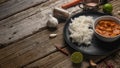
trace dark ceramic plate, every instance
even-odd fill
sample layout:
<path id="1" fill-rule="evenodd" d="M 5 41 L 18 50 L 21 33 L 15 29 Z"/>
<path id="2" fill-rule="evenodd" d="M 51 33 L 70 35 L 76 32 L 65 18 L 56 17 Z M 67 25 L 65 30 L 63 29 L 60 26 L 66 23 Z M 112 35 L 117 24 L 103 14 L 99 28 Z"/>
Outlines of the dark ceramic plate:
<path id="1" fill-rule="evenodd" d="M 69 25 L 71 22 L 71 17 L 73 19 L 79 16 L 85 15 L 86 16 L 93 16 L 94 18 L 94 19 L 101 16 L 106 15 L 106 14 L 98 12 L 82 12 L 77 14 L 76 14 L 69 18 L 66 23 L 64 29 L 64 38 L 66 43 L 71 47 L 76 50 L 88 55 L 104 55 L 109 54 L 119 49 L 120 47 L 120 39 L 116 40 L 118 41 L 107 43 L 109 42 L 104 42 L 98 39 L 98 37 L 97 39 L 95 35 L 93 35 L 93 39 L 91 40 L 92 44 L 91 42 L 90 46 L 85 46 L 85 44 L 81 44 L 79 47 L 76 43 L 72 43 L 72 42 L 69 36 L 70 35 L 69 28 L 68 30 Z"/>

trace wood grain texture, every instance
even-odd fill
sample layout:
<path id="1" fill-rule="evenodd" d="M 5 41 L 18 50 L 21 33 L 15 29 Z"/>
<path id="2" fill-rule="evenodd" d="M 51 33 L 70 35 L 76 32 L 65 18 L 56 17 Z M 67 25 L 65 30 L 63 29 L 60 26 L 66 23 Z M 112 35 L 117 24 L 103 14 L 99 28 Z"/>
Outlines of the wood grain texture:
<path id="1" fill-rule="evenodd" d="M 52 67 L 54 68 L 74 68 L 74 66 L 70 60 L 70 58 L 65 59 L 67 60 L 62 61 L 62 62 L 57 64 Z"/>
<path id="2" fill-rule="evenodd" d="M 114 1 L 116 0 L 111 1 L 111 2 L 113 5 L 113 12 L 112 10 L 113 15 L 119 18 L 120 20 L 120 14 L 119 16 L 118 11 L 120 11 L 120 7 L 119 9 L 120 5 L 120 0 Z"/>
<path id="3" fill-rule="evenodd" d="M 98 67 L 96 68 L 107 68 L 105 63 L 103 62 L 102 62 L 96 66 Z"/>
<path id="4" fill-rule="evenodd" d="M 84 61 L 83 62 L 79 64 L 75 64 L 71 62 L 70 58 L 67 59 L 58 64 L 53 67 L 54 68 L 88 68 L 89 64 L 88 62 Z"/>
<path id="5" fill-rule="evenodd" d="M 11 18 L 9 19 L 4 20 L 0 22 L 1 26 L 0 24 L 0 43 L 3 44 L 7 44 L 15 42 L 18 40 L 23 38 L 29 35 L 33 34 L 38 31 L 42 28 L 46 26 L 47 19 L 48 15 L 48 13 L 52 13 L 52 9 L 57 6 L 61 6 L 59 5 L 64 4 L 62 3 L 67 1 L 59 0 L 61 1 L 52 0 L 43 4 L 41 5 L 43 6 L 38 6 L 32 9 L 30 9 L 30 10 L 14 16 L 12 19 L 14 20 L 11 20 Z M 32 11 L 35 10 L 37 11 L 33 11 L 35 12 Z M 27 13 L 29 14 L 24 14 Z M 35 9 L 39 9 L 37 10 Z M 29 12 L 31 13 L 28 13 Z M 21 17 L 18 17 L 19 16 Z"/>
<path id="6" fill-rule="evenodd" d="M 0 22 L 0 43 L 4 44 L 8 44 L 9 43 L 14 42 L 13 44 L 9 44 L 11 45 L 1 49 L 0 50 L 0 68 L 18 68 L 22 67 L 31 68 L 38 68 L 36 67 L 43 68 L 49 67 L 52 68 L 78 68 L 81 66 L 79 65 L 73 65 L 69 57 L 67 57 L 61 53 L 59 51 L 58 53 L 56 49 L 54 46 L 55 43 L 60 44 L 60 46 L 64 47 L 63 35 L 62 30 L 63 32 L 64 23 L 60 23 L 57 30 L 54 32 L 48 31 L 45 27 L 46 20 L 47 18 L 47 14 L 52 12 L 51 7 L 52 9 L 56 6 L 59 6 L 60 8 L 60 5 L 69 1 L 71 0 L 50 0 L 40 5 L 38 5 L 24 11 L 10 17 L 1 21 Z M 106 61 L 111 62 L 113 62 L 116 67 L 117 68 L 119 68 L 120 62 L 119 64 L 120 56 L 120 52 L 119 52 L 116 57 L 111 59 L 111 58 L 106 59 Z M 115 7 L 113 8 L 116 9 L 112 12 L 116 12 L 120 8 L 116 6 L 120 5 L 119 4 L 118 0 L 111 3 L 113 3 Z M 56 38 L 50 39 L 48 35 L 52 33 L 57 33 L 58 35 Z M 106 68 L 106 66 L 104 62 L 100 62 L 102 63 L 98 64 L 98 68 L 101 68 L 100 65 L 104 68 Z M 85 67 L 89 65 L 87 62 L 83 62 L 82 68 L 87 68 Z M 73 12 L 74 8 L 71 8 L 67 10 Z M 19 40 L 21 38 L 25 38 L 21 40 Z M 18 39 L 19 41 L 17 41 Z"/>
<path id="7" fill-rule="evenodd" d="M 8 0 L 0 0 L 0 4 L 6 2 Z"/>
<path id="8" fill-rule="evenodd" d="M 57 52 L 53 53 L 46 57 L 42 59 L 31 64 L 23 68 L 31 68 L 35 67 L 42 68 L 52 68 L 56 65 L 67 59 L 68 59 L 68 57 L 60 52 Z"/>
<path id="9" fill-rule="evenodd" d="M 106 59 L 105 61 L 107 62 L 105 63 L 106 65 L 112 65 L 114 68 L 120 68 L 120 64 L 119 63 L 115 63 L 115 61 L 110 58 L 110 59 Z M 107 64 L 106 63 L 107 63 Z"/>
<path id="10" fill-rule="evenodd" d="M 111 59 L 114 61 L 115 67 L 120 68 L 120 56 L 116 55 L 117 56 Z"/>
<path id="11" fill-rule="evenodd" d="M 76 66 L 77 66 L 77 68 L 80 68 L 79 64 L 78 66 L 76 65 L 74 66 L 71 62 L 69 58 L 63 61 L 61 63 L 58 63 L 57 65 L 53 65 L 53 67 L 52 68 L 76 68 Z M 120 67 L 120 64 L 119 64 L 119 58 L 113 58 L 114 60 L 111 60 L 111 59 L 106 60 L 107 62 L 112 62 L 115 68 L 119 68 Z M 37 62 L 33 63 L 32 64 L 28 65 L 28 67 L 37 66 L 40 67 L 41 65 L 39 66 L 40 63 L 42 63 L 42 61 L 41 60 L 43 60 L 43 59 L 39 60 Z M 97 68 L 106 68 L 106 64 L 104 62 L 101 62 L 100 64 L 97 65 Z M 87 68 L 87 65 L 89 66 L 89 64 L 87 63 L 86 64 L 85 63 L 82 63 L 85 64 L 85 65 L 82 66 L 82 68 Z M 106 57 L 105 56 L 101 57 L 101 58 L 99 57 L 99 59 L 97 58 L 96 63 L 99 60 Z M 114 4 L 113 6 L 115 6 L 114 9 L 115 9 L 115 7 L 118 8 L 118 7 L 115 6 Z M 117 61 L 116 61 L 117 63 L 115 63 L 115 59 L 116 59 Z M 45 61 L 47 61 L 46 59 Z M 113 10 L 116 11 L 116 10 Z M 45 67 L 42 67 L 45 68 Z M 118 4 L 118 3 L 117 3 Z M 117 5 L 118 6 L 118 5 Z M 44 65 L 43 65 L 44 66 Z M 48 65 L 49 66 L 49 65 Z"/>
<path id="12" fill-rule="evenodd" d="M 61 45 L 63 45 L 63 39 L 62 35 L 63 27 L 64 23 L 60 23 L 62 24 L 60 25 L 58 30 L 55 32 L 51 32 L 47 30 L 40 32 L 34 35 L 33 36 L 22 41 L 12 45 L 10 47 L 6 47 L 5 49 L 0 50 L 0 65 L 2 68 L 13 67 L 18 67 L 23 66 L 32 62 L 36 60 L 45 56 L 46 55 L 51 53 L 55 51 L 57 49 L 54 46 L 55 43 L 57 43 Z M 52 39 L 49 38 L 49 34 L 52 33 L 56 33 L 59 35 L 56 38 Z M 4 50 L 4 54 L 3 52 Z"/>
<path id="13" fill-rule="evenodd" d="M 2 33 L 0 33 L 0 43 L 3 44 L 8 44 L 16 41 L 17 40 L 18 40 L 25 37 L 26 36 L 27 36 L 34 33 L 35 32 L 36 32 L 43 27 L 45 27 L 47 19 L 46 20 L 47 16 L 45 16 L 49 13 L 51 13 L 53 8 L 57 6 L 54 5 L 61 6 L 59 5 L 64 4 L 62 3 L 67 1 L 61 1 L 63 0 L 58 1 L 54 0 L 50 0 L 52 1 L 49 1 L 41 5 L 29 10 L 30 11 L 24 11 L 23 13 L 19 14 L 7 19 L 0 22 L 1 23 L 0 27 L 1 25 L 1 29 Z M 50 5 L 49 6 L 49 7 L 46 6 Z M 33 11 L 34 10 L 36 11 Z M 31 13 L 28 13 L 29 12 Z M 11 20 L 12 19 L 14 20 Z M 26 28 L 27 27 L 29 28 Z"/>
<path id="14" fill-rule="evenodd" d="M 4 19 L 4 18 L 16 13 L 28 8 L 33 6 L 37 4 L 43 3 L 44 2 L 48 0 L 10 0 L 4 3 L 0 4 L 0 20 L 3 19 Z"/>

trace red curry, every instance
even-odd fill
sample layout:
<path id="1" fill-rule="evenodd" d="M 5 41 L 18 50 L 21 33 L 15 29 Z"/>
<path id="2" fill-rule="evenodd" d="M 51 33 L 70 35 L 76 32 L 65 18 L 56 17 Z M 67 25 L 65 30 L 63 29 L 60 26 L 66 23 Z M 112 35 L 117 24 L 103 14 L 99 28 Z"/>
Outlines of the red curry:
<path id="1" fill-rule="evenodd" d="M 115 21 L 109 20 L 101 20 L 96 26 L 95 28 L 96 32 L 105 37 L 112 37 L 116 36 L 120 34 L 120 24 L 116 23 Z"/>

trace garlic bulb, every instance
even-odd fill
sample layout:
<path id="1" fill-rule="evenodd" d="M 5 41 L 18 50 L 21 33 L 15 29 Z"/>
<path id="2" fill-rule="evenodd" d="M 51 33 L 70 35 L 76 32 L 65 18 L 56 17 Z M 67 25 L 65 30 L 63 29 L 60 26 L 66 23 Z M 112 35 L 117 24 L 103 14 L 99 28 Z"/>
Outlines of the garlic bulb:
<path id="1" fill-rule="evenodd" d="M 51 15 L 49 15 L 49 18 L 47 24 L 48 27 L 56 28 L 58 24 L 58 20 L 54 17 Z"/>

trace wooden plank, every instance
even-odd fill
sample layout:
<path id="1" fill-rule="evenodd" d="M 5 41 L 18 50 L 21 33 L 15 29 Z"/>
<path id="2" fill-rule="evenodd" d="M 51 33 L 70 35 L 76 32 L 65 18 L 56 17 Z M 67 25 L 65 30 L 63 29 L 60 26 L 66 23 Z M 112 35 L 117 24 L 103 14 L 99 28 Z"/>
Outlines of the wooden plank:
<path id="1" fill-rule="evenodd" d="M 58 64 L 53 66 L 52 68 L 89 68 L 90 67 L 89 62 L 84 61 L 80 64 L 76 65 L 78 64 L 72 64 L 72 61 L 71 63 L 70 58 L 69 58 L 65 60 L 60 63 L 58 63 Z M 95 68 L 106 68 L 106 64 L 103 62 L 100 63 L 96 65 L 98 66 Z M 118 66 L 120 65 L 116 65 L 115 68 L 120 68 Z M 100 59 L 99 57 L 98 59 Z M 39 61 L 39 60 L 38 59 L 38 61 Z"/>
<path id="2" fill-rule="evenodd" d="M 120 68 L 118 66 L 120 65 L 119 62 L 120 64 L 119 60 L 120 62 L 120 57 L 118 55 L 119 51 L 118 51 L 114 52 L 114 53 L 103 56 L 96 58 L 92 59 L 96 62 L 97 62 L 98 66 L 97 64 L 97 68 L 106 68 L 106 65 L 104 61 L 110 62 L 109 61 L 113 64 L 115 68 Z"/>
<path id="3" fill-rule="evenodd" d="M 55 66 L 55 68 L 74 68 L 71 63 L 68 59 Z M 106 68 L 106 67 L 105 63 L 101 63 L 96 67 L 98 68 L 102 68 L 100 67 L 105 68 Z M 35 64 L 40 64 L 38 63 L 32 63 Z M 70 62 L 70 64 L 68 63 Z M 84 68 L 86 68 L 85 66 Z M 119 68 L 118 66 L 117 68 Z M 104 57 L 105 57 L 105 56 L 104 55 Z M 39 62 L 40 62 L 40 61 L 39 60 Z M 66 66 L 66 64 L 67 64 L 67 65 Z M 31 66 L 31 65 L 30 64 L 30 66 Z M 53 66 L 53 68 L 54 68 L 54 67 Z M 116 67 L 115 66 L 115 68 L 116 68 Z"/>
<path id="4" fill-rule="evenodd" d="M 119 50 L 115 55 L 115 56 L 112 57 L 111 60 L 114 61 L 114 65 L 116 68 L 120 68 L 120 54 L 119 56 L 120 52 Z"/>
<path id="5" fill-rule="evenodd" d="M 2 49 L 0 49 L 0 59 L 4 58 L 5 56 L 9 56 L 9 55 L 14 53 L 17 52 L 17 49 L 19 51 L 19 50 L 22 50 L 23 48 L 29 47 L 31 45 L 31 43 L 34 43 L 37 42 L 37 40 L 40 40 L 39 43 L 43 43 L 43 41 L 46 41 L 47 40 L 48 41 L 49 40 L 48 37 L 50 33 L 55 33 L 58 32 L 59 35 L 59 31 L 61 31 L 60 33 L 62 32 L 62 29 L 63 29 L 63 24 L 60 24 L 59 27 L 58 27 L 59 29 L 54 32 L 51 32 L 47 30 L 44 30 L 42 32 L 37 33 L 34 35 L 29 37 L 21 41 L 14 44 L 13 44 L 5 48 Z M 33 39 L 35 39 L 33 40 Z M 43 39 L 45 39 L 43 40 Z M 11 52 L 13 52 L 11 53 Z M 4 56 L 4 55 L 6 55 Z M 32 39 L 32 40 L 31 39 Z M 42 39 L 42 40 L 41 39 Z"/>
<path id="6" fill-rule="evenodd" d="M 54 46 L 55 43 L 62 45 L 63 45 L 63 39 L 62 35 L 63 27 L 64 23 L 60 23 L 62 24 L 60 25 L 58 30 L 55 32 L 50 32 L 47 30 L 40 32 L 36 34 L 31 37 L 24 40 L 15 44 L 11 45 L 11 47 L 6 48 L 2 50 L 0 50 L 0 57 L 1 57 L 0 61 L 0 65 L 2 68 L 11 67 L 18 67 L 23 66 L 30 63 L 35 61 L 36 60 L 41 58 L 55 51 L 56 49 Z M 53 39 L 49 39 L 49 37 L 48 37 L 50 33 L 57 33 L 58 35 L 57 37 Z M 13 49 L 12 47 L 13 45 Z"/>
<path id="7" fill-rule="evenodd" d="M 36 39 L 35 38 L 37 37 L 35 37 L 30 38 L 32 37 L 28 38 L 27 37 L 27 41 L 26 39 L 17 43 L 15 44 L 17 45 L 14 44 L 4 49 L 6 50 L 8 50 L 4 52 L 4 50 L 3 53 L 0 55 L 1 56 L 5 54 L 2 54 L 7 52 L 8 53 L 9 51 L 13 53 L 10 53 L 8 54 L 2 58 L 0 59 L 4 59 L 0 62 L 4 64 L 2 65 L 6 64 L 7 67 L 7 65 L 14 66 L 16 65 L 16 67 L 19 66 L 21 66 L 30 62 L 34 62 L 33 61 L 40 58 L 40 56 L 38 57 L 37 55 L 37 57 L 35 56 L 41 52 L 34 51 L 36 50 L 33 50 L 37 48 L 36 45 L 37 44 L 38 47 L 39 45 L 38 42 L 37 43 L 36 42 L 35 44 Z M 40 39 L 38 40 L 39 36 L 40 38 L 41 34 L 39 33 L 37 34 L 40 34 L 40 35 L 37 35 L 38 38 L 37 38 L 37 41 L 38 41 L 40 42 L 40 43 L 45 43 L 43 39 L 43 41 L 41 42 L 40 41 L 42 41 Z M 33 56 L 30 58 L 29 59 L 29 55 L 32 53 L 32 54 L 35 53 L 34 55 L 34 59 Z M 47 35 L 46 34 L 44 38 L 45 40 L 46 38 L 49 39 L 47 37 L 49 36 Z M 47 43 L 43 45 L 47 46 L 46 47 L 46 49 L 48 45 L 49 46 Z M 44 36 L 44 35 L 46 31 L 42 33 L 44 34 L 42 36 Z M 49 42 L 51 46 L 53 44 Z M 24 57 L 24 61 L 20 59 L 23 59 Z M 54 48 L 51 50 L 54 51 Z M 25 61 L 25 60 L 29 60 L 30 61 Z M 54 40 L 58 40 L 60 39 L 56 39 Z M 40 48 L 40 47 L 37 49 L 39 50 Z M 2 50 L 0 51 L 1 53 L 2 51 Z M 13 51 L 12 49 L 13 46 Z M 48 51 L 50 50 L 49 48 Z M 20 46 L 20 50 L 19 48 Z M 44 56 L 43 54 L 42 56 Z M 33 43 L 34 42 L 34 45 Z M 28 47 L 29 46 L 31 47 Z M 26 48 L 27 47 L 29 48 Z M 16 49 L 17 48 L 19 49 Z M 22 49 L 23 48 L 25 49 Z M 32 51 L 31 50 L 32 48 Z M 28 53 L 30 54 L 27 54 Z M 16 59 L 13 59 L 14 58 Z M 28 59 L 25 59 L 26 58 Z"/>
<path id="8" fill-rule="evenodd" d="M 1 29 L 6 29 L 7 31 L 10 31 L 10 33 L 9 32 L 7 32 L 4 34 L 4 32 L 1 33 L 2 34 L 1 36 L 5 38 L 1 38 L 3 40 L 2 42 L 0 42 L 1 44 L 7 44 L 7 43 L 10 43 L 14 41 L 19 39 L 25 37 L 25 35 L 24 34 L 21 34 L 22 36 L 19 36 L 15 38 L 14 35 L 11 35 L 17 32 L 14 30 L 12 31 L 11 30 L 8 30 L 8 27 L 10 29 L 10 27 L 13 27 L 13 25 L 14 23 L 18 22 L 18 24 L 21 19 L 28 17 L 29 15 L 32 15 L 35 14 L 35 13 L 40 11 L 40 9 L 39 10 L 36 9 L 40 8 L 41 6 L 38 7 L 36 8 L 33 8 L 33 9 L 32 8 L 30 12 L 33 12 L 34 13 L 26 14 L 26 13 L 29 13 L 27 10 L 26 12 L 20 14 L 25 15 L 26 14 L 26 16 L 23 16 L 23 17 L 18 14 L 18 15 L 13 16 L 12 19 L 14 19 L 14 20 L 11 20 L 11 18 L 4 21 L 2 23 L 5 23 L 5 24 L 1 24 L 0 28 L 1 27 Z M 28 32 L 28 34 L 27 35 L 31 34 L 33 32 L 31 31 L 31 33 Z M 51 1 L 47 3 L 47 4 L 52 2 Z M 46 5 L 45 3 L 42 7 Z M 33 10 L 36 10 L 35 12 L 33 12 Z M 16 17 L 18 17 L 18 19 L 16 20 Z M 43 8 L 41 10 L 46 8 Z M 10 21 L 10 22 L 7 22 L 7 21 Z M 16 28 L 18 28 L 17 26 Z M 15 34 L 16 36 L 17 34 Z M 5 37 L 3 35 L 5 35 Z M 7 25 L 6 22 L 7 22 Z M 8 24 L 8 23 L 10 23 Z M 34 30 L 33 31 L 34 32 Z M 36 31 L 38 31 L 36 30 Z M 7 34 L 7 36 L 6 35 Z M 21 37 L 19 38 L 19 37 Z M 13 38 L 11 39 L 11 38 Z M 54 2 L 54 1 L 53 1 Z M 61 1 L 60 1 L 61 2 Z M 51 6 L 52 7 L 52 6 Z M 28 16 L 27 16 L 28 15 Z M 20 17 L 19 17 L 20 16 Z M 15 19 L 14 19 L 15 18 Z M 19 19 L 20 18 L 20 19 Z M 6 26 L 6 27 L 5 27 Z M 3 28 L 2 27 L 3 27 Z M 5 40 L 4 40 L 5 39 Z M 10 40 L 9 39 L 10 39 Z M 7 40 L 7 41 L 6 41 Z M 3 42 L 4 41 L 4 42 Z"/>
<path id="9" fill-rule="evenodd" d="M 16 16 L 14 16 L 19 18 L 18 20 L 14 20 L 16 19 L 16 18 L 14 19 L 15 18 L 13 16 L 14 21 L 10 21 L 10 20 L 10 19 L 3 21 L 1 25 L 0 26 L 1 30 L 0 31 L 2 31 L 2 33 L 0 33 L 0 43 L 3 44 L 8 44 L 16 41 L 17 40 L 18 40 L 35 32 L 39 30 L 40 28 L 45 27 L 47 14 L 48 13 L 52 12 L 52 8 L 56 7 L 54 6 L 56 5 L 61 6 L 59 5 L 63 4 L 64 1 L 61 0 L 59 1 L 58 2 L 53 0 L 53 1 L 48 2 L 45 4 L 42 5 L 44 6 L 40 6 L 34 9 L 34 10 L 38 8 L 41 8 L 37 11 L 35 12 L 38 12 L 40 10 L 44 10 L 42 11 L 41 12 L 34 15 L 30 17 L 23 19 L 25 20 L 20 21 L 18 21 L 22 19 L 19 17 L 17 16 L 20 16 L 21 15 Z M 50 4 L 49 7 L 45 6 L 46 5 L 47 5 Z M 9 21 L 11 22 L 8 22 L 6 24 L 6 21 Z M 33 14 L 35 13 L 31 13 L 30 15 Z M 24 13 L 22 14 L 23 16 L 24 14 Z M 25 16 L 21 17 L 24 18 L 24 17 Z M 24 12 L 26 13 L 28 12 Z M 29 28 L 26 28 L 27 27 Z"/>
<path id="10" fill-rule="evenodd" d="M 31 64 L 23 68 L 34 68 L 32 67 L 36 68 L 34 67 L 43 68 L 52 68 L 59 63 L 67 59 L 68 59 L 68 57 L 60 52 L 57 52 L 53 53 L 50 55 L 42 59 Z"/>
<path id="11" fill-rule="evenodd" d="M 1 31 L 0 36 L 0 43 L 3 44 L 8 44 L 12 42 L 14 42 L 19 39 L 31 34 L 35 33 L 36 32 L 41 28 L 45 27 L 46 25 L 46 20 L 47 22 L 46 17 L 46 15 L 42 14 L 44 12 L 37 14 L 39 15 L 35 15 L 32 17 L 26 18 L 26 19 L 21 21 L 18 23 L 12 24 L 12 27 L 6 28 L 8 27 L 3 27 L 0 31 Z"/>
<path id="12" fill-rule="evenodd" d="M 47 60 L 50 60 L 50 59 L 44 59 L 47 58 L 47 57 L 44 58 L 37 61 L 25 67 L 25 68 L 33 68 L 33 67 L 38 67 L 38 68 L 41 67 L 41 68 L 46 68 L 46 66 L 48 66 L 49 68 L 88 68 L 89 67 L 89 63 L 84 61 L 81 64 L 78 64 L 78 65 L 77 64 L 73 64 L 70 59 L 70 57 L 67 57 L 67 59 L 66 60 L 64 60 L 63 61 L 56 64 L 55 62 L 57 62 L 58 61 L 58 59 L 55 60 L 51 60 L 52 62 L 54 62 L 54 63 L 52 63 L 50 64 L 50 62 L 47 62 Z M 106 68 L 106 64 L 104 62 L 102 62 L 99 64 L 97 65 L 97 68 Z M 114 66 L 114 68 L 119 68 L 119 66 L 120 64 L 115 64 L 114 60 L 112 60 L 109 58 L 109 60 L 107 62 L 112 62 Z M 116 59 L 118 61 L 118 59 Z M 60 55 L 60 54 L 59 54 Z M 55 63 L 55 64 L 54 63 Z M 47 65 L 48 64 L 48 65 Z"/>
<path id="13" fill-rule="evenodd" d="M 38 45 L 38 42 L 35 41 L 38 40 L 39 41 L 39 43 L 43 43 L 43 41 L 47 41 L 45 39 L 47 39 L 48 40 L 48 38 L 45 38 L 49 36 L 44 35 L 46 32 L 44 33 L 44 30 L 42 34 L 38 35 L 35 34 L 35 35 L 33 35 L 33 37 L 31 38 L 31 37 L 27 38 L 27 40 L 26 39 L 19 42 L 18 43 L 13 44 L 5 48 L 1 49 L 1 51 L 0 50 L 1 54 L 0 54 L 1 59 L 3 59 L 3 60 L 1 60 L 1 63 L 4 63 L 5 61 L 9 61 L 10 59 L 20 56 L 21 55 L 34 48 L 34 46 L 36 46 L 36 43 Z M 19 66 L 24 65 L 24 63 L 26 63 L 27 64 L 30 61 L 31 63 L 35 58 L 33 58 L 33 60 L 31 61 L 30 59 L 29 61 L 25 62 L 23 61 L 21 62 L 21 65 Z M 40 40 L 40 39 L 38 39 L 42 35 L 41 39 L 44 39 L 44 40 Z M 58 3 L 53 4 L 53 6 L 59 3 Z M 34 38 L 38 37 L 37 39 Z M 62 1 L 60 1 L 62 3 Z M 37 34 L 39 34 L 38 32 Z M 37 53 L 35 53 L 36 55 Z M 9 57 L 8 59 L 7 57 Z M 24 62 L 23 64 L 22 62 Z M 28 40 L 28 39 L 30 39 Z M 31 39 L 33 39 L 31 40 Z M 58 40 L 60 40 L 58 39 Z M 30 42 L 32 42 L 30 43 Z M 29 47 L 27 48 L 27 47 Z M 39 58 L 37 57 L 37 58 Z M 15 23 L 16 24 L 16 23 Z M 36 35 L 36 36 L 35 36 Z M 47 45 L 48 46 L 48 45 Z M 22 51 L 22 52 L 21 51 Z M 43 55 L 42 55 L 43 56 Z M 14 64 L 14 63 L 13 63 Z M 19 64 L 18 65 L 19 65 Z"/>
<path id="14" fill-rule="evenodd" d="M 48 13 L 51 13 L 53 8 L 57 6 L 61 6 L 60 5 L 64 3 L 62 2 L 68 2 L 63 0 L 55 1 L 57 0 L 54 0 L 50 1 L 44 4 L 43 5 L 36 8 L 33 9 L 36 10 L 34 9 L 39 9 L 39 10 L 29 14 L 27 15 L 33 15 L 29 17 L 27 16 L 24 17 L 24 16 L 22 18 L 18 17 L 19 19 L 15 20 L 16 18 L 14 17 L 16 16 L 12 17 L 15 18 L 15 19 L 12 21 L 6 23 L 6 21 L 9 21 L 10 19 L 0 22 L 2 23 L 0 26 L 0 33 L 1 31 L 0 36 L 0 44 L 7 44 L 12 43 L 27 36 L 32 34 L 38 31 L 40 30 L 38 29 L 42 29 L 41 28 L 46 26 L 47 16 Z M 39 11 L 40 11 L 40 12 L 34 15 L 33 14 L 37 12 Z M 32 10 L 29 12 L 32 12 L 33 8 Z M 24 15 L 24 14 L 23 12 L 22 15 Z M 50 5 L 49 6 L 49 7 L 46 6 Z M 19 16 L 21 15 L 16 15 Z M 25 13 L 27 13 L 26 11 Z M 25 18 L 26 17 L 28 18 Z M 23 19 L 24 18 L 26 19 Z M 22 19 L 24 20 L 21 20 Z"/>
<path id="15" fill-rule="evenodd" d="M 106 64 L 103 62 L 102 62 L 96 66 L 98 67 L 96 68 L 106 68 Z"/>
<path id="16" fill-rule="evenodd" d="M 83 61 L 83 62 L 79 64 L 75 64 L 71 62 L 70 57 L 60 63 L 57 64 L 52 67 L 53 68 L 88 68 L 89 67 L 89 63 L 85 61 Z"/>
<path id="17" fill-rule="evenodd" d="M 12 27 L 12 24 L 17 23 L 22 20 L 26 19 L 26 18 L 41 12 L 42 11 L 46 9 L 50 9 L 49 8 L 54 6 L 57 5 L 59 6 L 59 3 L 63 3 L 64 1 L 60 0 L 50 0 L 37 6 L 33 7 L 29 9 L 16 14 L 8 18 L 1 21 L 0 22 L 0 26 L 3 27 L 9 27 L 7 28 Z M 66 2 L 67 1 L 65 1 L 65 2 Z M 49 6 L 49 7 L 48 8 L 48 6 Z"/>
<path id="18" fill-rule="evenodd" d="M 118 16 L 116 17 L 120 18 L 120 14 L 119 16 L 117 11 L 119 11 L 120 9 L 120 3 L 119 5 L 120 1 L 120 0 L 115 1 L 115 0 L 114 0 L 109 3 L 112 3 L 113 7 L 113 12 L 112 12 L 114 16 Z"/>
<path id="19" fill-rule="evenodd" d="M 16 13 L 26 9 L 38 4 L 48 1 L 46 0 L 10 0 L 4 3 L 0 4 L 0 20 L 3 19 L 4 19 L 4 18 Z"/>
<path id="20" fill-rule="evenodd" d="M 9 23 L 13 24 L 13 23 L 16 23 L 19 22 L 20 20 L 22 20 L 35 14 L 41 12 L 41 11 L 50 8 L 51 7 L 59 5 L 60 2 L 62 4 L 62 3 L 65 3 L 71 0 L 65 0 L 65 1 L 64 0 L 49 0 L 46 2 L 45 3 L 41 3 L 40 5 L 37 5 L 32 7 L 26 10 L 23 11 L 11 16 L 1 21 L 0 21 L 0 25 L 3 25 L 3 26 L 9 26 L 7 24 L 9 24 Z M 48 7 L 48 6 L 50 6 Z M 2 23 L 2 24 L 1 24 Z M 5 24 L 4 23 L 5 23 Z M 7 23 L 7 24 L 6 23 Z"/>
<path id="21" fill-rule="evenodd" d="M 106 68 L 107 67 L 106 63 L 107 61 L 107 64 L 111 65 L 111 63 L 114 67 L 115 68 L 120 68 L 120 59 L 119 55 L 118 55 L 120 51 L 119 51 L 115 53 L 111 55 L 110 55 L 100 63 L 97 65 L 97 68 Z"/>
<path id="22" fill-rule="evenodd" d="M 115 68 L 120 68 L 120 67 L 119 63 L 115 63 L 115 61 L 113 59 L 109 58 L 110 59 L 106 59 L 105 62 L 106 63 L 108 63 L 105 65 L 111 65 Z"/>
<path id="23" fill-rule="evenodd" d="M 0 4 L 6 2 L 8 0 L 0 0 Z"/>
<path id="24" fill-rule="evenodd" d="M 62 61 L 62 62 L 57 64 L 52 67 L 53 68 L 74 68 L 74 67 L 71 61 L 70 62 L 70 58 L 65 59 L 67 60 Z"/>

